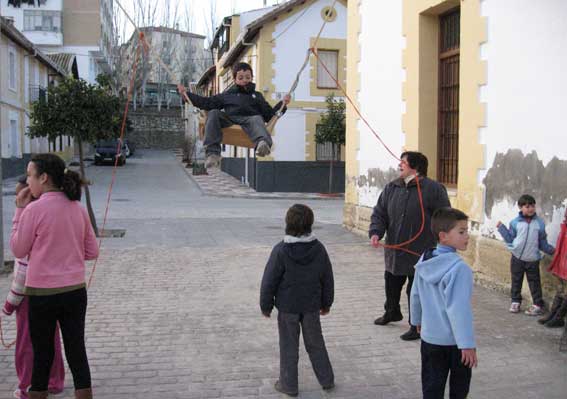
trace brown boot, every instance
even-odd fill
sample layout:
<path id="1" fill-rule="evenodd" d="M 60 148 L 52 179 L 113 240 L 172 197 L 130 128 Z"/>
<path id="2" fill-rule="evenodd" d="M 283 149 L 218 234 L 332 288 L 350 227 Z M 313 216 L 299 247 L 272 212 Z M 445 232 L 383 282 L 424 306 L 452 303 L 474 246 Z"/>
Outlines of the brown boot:
<path id="1" fill-rule="evenodd" d="M 28 391 L 28 398 L 31 399 L 47 399 L 48 397 L 48 391 Z"/>
<path id="2" fill-rule="evenodd" d="M 84 388 L 86 389 L 81 389 L 75 390 L 75 398 L 78 399 L 91 399 L 93 398 L 92 389 L 90 388 Z"/>

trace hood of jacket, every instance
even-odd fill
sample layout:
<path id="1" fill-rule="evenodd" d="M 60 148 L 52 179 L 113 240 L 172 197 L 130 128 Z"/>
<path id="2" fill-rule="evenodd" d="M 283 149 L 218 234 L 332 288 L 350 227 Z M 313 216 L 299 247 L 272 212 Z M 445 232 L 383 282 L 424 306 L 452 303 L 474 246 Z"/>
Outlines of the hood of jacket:
<path id="1" fill-rule="evenodd" d="M 241 86 L 234 84 L 225 92 L 235 94 L 238 93 L 245 93 L 250 94 L 255 92 L 255 83 L 250 82 L 252 83 L 249 83 L 245 86 Z"/>
<path id="2" fill-rule="evenodd" d="M 286 235 L 284 238 L 284 244 L 282 249 L 283 253 L 295 263 L 301 265 L 310 264 L 319 253 L 320 251 L 318 247 L 318 241 L 314 235 L 312 235 L 297 237 Z"/>
<path id="3" fill-rule="evenodd" d="M 423 255 L 423 261 L 416 265 L 416 269 L 420 272 L 422 277 L 427 283 L 435 285 L 439 283 L 447 274 L 453 271 L 454 267 L 462 261 L 459 255 L 455 252 L 448 252 L 435 255 L 437 251 L 436 249 L 428 249 Z"/>

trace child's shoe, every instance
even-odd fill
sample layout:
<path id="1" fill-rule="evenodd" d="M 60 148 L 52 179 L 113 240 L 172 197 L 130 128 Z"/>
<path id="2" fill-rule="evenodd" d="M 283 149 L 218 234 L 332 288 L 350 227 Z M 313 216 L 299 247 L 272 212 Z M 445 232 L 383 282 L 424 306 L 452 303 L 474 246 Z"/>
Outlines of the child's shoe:
<path id="1" fill-rule="evenodd" d="M 22 393 L 20 389 L 16 389 L 13 393 L 13 397 L 17 399 L 21 399 L 23 398 Z"/>
<path id="2" fill-rule="evenodd" d="M 525 311 L 525 314 L 531 316 L 539 316 L 544 314 L 544 310 L 540 306 L 536 305 L 531 305 L 530 308 Z"/>
<path id="3" fill-rule="evenodd" d="M 509 311 L 511 313 L 519 313 L 520 311 L 520 303 L 516 302 L 512 302 Z"/>
<path id="4" fill-rule="evenodd" d="M 267 156 L 271 153 L 271 149 L 269 144 L 264 140 L 260 140 L 256 149 L 256 154 L 261 157 Z"/>
<path id="5" fill-rule="evenodd" d="M 277 380 L 274 386 L 275 390 L 279 392 L 287 395 L 292 397 L 296 397 L 298 396 L 298 392 L 293 392 L 285 391 L 281 384 L 279 380 Z"/>

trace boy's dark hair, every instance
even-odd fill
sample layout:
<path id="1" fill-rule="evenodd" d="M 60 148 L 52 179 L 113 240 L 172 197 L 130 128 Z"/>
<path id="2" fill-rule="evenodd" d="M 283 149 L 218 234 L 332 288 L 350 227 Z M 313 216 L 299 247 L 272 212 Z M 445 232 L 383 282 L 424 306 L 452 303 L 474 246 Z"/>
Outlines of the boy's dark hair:
<path id="1" fill-rule="evenodd" d="M 38 154 L 33 156 L 31 160 L 34 164 L 36 168 L 38 177 L 39 176 L 44 173 L 50 177 L 54 186 L 64 192 L 69 199 L 72 200 L 80 201 L 81 197 L 83 181 L 82 180 L 78 173 L 67 169 L 65 163 L 61 158 L 53 154 L 45 153 L 43 154 Z"/>
<path id="2" fill-rule="evenodd" d="M 244 62 L 240 62 L 236 64 L 235 64 L 232 69 L 233 78 L 236 78 L 237 73 L 240 71 L 250 71 L 253 78 L 253 71 L 251 66 L 250 65 L 250 64 Z"/>
<path id="3" fill-rule="evenodd" d="M 427 157 L 423 154 L 419 152 L 411 151 L 406 151 L 401 154 L 400 159 L 406 157 L 408 163 L 411 168 L 416 170 L 420 175 L 426 177 L 428 169 L 428 161 Z"/>
<path id="4" fill-rule="evenodd" d="M 431 229 L 434 235 L 437 242 L 439 241 L 439 234 L 443 232 L 447 233 L 455 227 L 458 221 L 467 221 L 468 217 L 465 213 L 457 209 L 449 207 L 442 207 L 435 210 L 432 216 L 431 223 Z"/>
<path id="5" fill-rule="evenodd" d="M 310 234 L 312 231 L 312 226 L 314 222 L 314 213 L 308 206 L 301 204 L 295 204 L 287 210 L 285 221 L 286 223 L 285 233 L 288 235 L 298 237 Z"/>
<path id="6" fill-rule="evenodd" d="M 536 203 L 536 201 L 534 197 L 528 194 L 522 194 L 518 200 L 518 206 L 521 207 L 525 205 L 535 205 Z"/>

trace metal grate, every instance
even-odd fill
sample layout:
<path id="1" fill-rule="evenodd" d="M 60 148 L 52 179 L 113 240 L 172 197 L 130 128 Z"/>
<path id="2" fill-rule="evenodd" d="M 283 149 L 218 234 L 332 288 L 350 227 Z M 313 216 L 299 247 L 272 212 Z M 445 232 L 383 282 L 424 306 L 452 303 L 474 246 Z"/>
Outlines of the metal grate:
<path id="1" fill-rule="evenodd" d="M 458 173 L 459 125 L 459 74 L 460 10 L 454 10 L 440 17 L 439 90 L 438 117 L 438 180 L 446 185 L 453 186 L 457 185 Z"/>
<path id="2" fill-rule="evenodd" d="M 323 143 L 316 143 L 316 161 L 329 161 L 331 160 L 336 161 L 340 161 L 341 157 L 340 150 L 340 146 L 335 145 L 335 154 L 333 154 L 333 143 L 329 142 Z"/>

